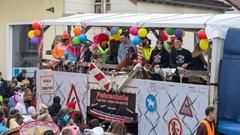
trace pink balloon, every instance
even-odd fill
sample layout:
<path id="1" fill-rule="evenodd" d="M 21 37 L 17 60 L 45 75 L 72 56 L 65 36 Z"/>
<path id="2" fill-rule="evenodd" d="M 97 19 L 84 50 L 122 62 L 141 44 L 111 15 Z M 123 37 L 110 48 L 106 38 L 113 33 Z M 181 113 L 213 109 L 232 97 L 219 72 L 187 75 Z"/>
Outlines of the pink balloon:
<path id="1" fill-rule="evenodd" d="M 95 35 L 93 38 L 93 42 L 96 44 L 100 43 L 99 42 L 98 39 L 98 35 Z"/>
<path id="2" fill-rule="evenodd" d="M 138 35 L 138 28 L 134 26 L 132 26 L 129 31 L 131 35 L 136 36 Z"/>
<path id="3" fill-rule="evenodd" d="M 90 47 L 90 51 L 92 51 L 99 45 L 97 43 L 93 43 Z"/>

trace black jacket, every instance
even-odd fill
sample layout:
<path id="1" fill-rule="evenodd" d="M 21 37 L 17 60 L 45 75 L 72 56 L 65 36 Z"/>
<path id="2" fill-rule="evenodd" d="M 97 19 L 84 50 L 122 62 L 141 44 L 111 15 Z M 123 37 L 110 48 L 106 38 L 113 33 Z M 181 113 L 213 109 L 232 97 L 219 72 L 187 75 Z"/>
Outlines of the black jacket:
<path id="1" fill-rule="evenodd" d="M 59 111 L 60 111 L 61 107 L 62 106 L 58 103 L 53 103 L 52 105 L 48 107 L 49 114 L 52 116 L 50 117 L 52 117 L 56 116 Z"/>
<path id="2" fill-rule="evenodd" d="M 161 51 L 160 49 L 160 51 L 156 49 L 154 49 L 151 54 L 150 58 L 149 63 L 150 64 L 154 66 L 154 65 L 158 65 L 161 67 L 159 68 L 164 68 L 169 67 L 169 53 L 165 51 Z"/>

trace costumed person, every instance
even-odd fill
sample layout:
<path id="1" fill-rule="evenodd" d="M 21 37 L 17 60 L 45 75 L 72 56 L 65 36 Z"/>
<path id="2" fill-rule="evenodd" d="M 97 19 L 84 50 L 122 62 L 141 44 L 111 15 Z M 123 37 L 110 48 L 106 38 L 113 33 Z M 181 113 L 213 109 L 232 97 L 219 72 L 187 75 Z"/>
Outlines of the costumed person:
<path id="1" fill-rule="evenodd" d="M 61 108 L 61 100 L 59 96 L 55 96 L 53 99 L 53 104 L 52 105 L 48 107 L 48 111 L 51 116 L 52 117 L 56 116 L 59 112 Z"/>
<path id="2" fill-rule="evenodd" d="M 79 58 L 81 50 L 82 45 L 78 44 L 76 45 L 72 45 L 67 47 L 63 56 L 63 58 L 70 62 L 73 61 L 77 61 L 78 57 Z"/>
<path id="3" fill-rule="evenodd" d="M 97 47 L 99 43 L 98 39 L 98 35 L 95 35 L 93 38 L 93 42 L 91 46 L 90 45 L 90 49 L 91 53 L 96 47 L 97 49 Z"/>
<path id="4" fill-rule="evenodd" d="M 169 65 L 169 54 L 163 46 L 163 41 L 159 40 L 156 42 L 156 46 L 154 50 L 152 51 L 149 61 L 150 66 L 155 70 L 155 69 L 158 70 L 160 68 L 167 68 Z M 151 74 L 151 79 L 154 80 L 163 80 L 163 79 L 160 74 L 156 73 L 155 74 Z"/>
<path id="5" fill-rule="evenodd" d="M 63 128 L 61 133 L 59 134 L 62 135 L 77 135 L 81 133 L 78 127 L 76 126 L 68 126 L 64 128 Z"/>
<path id="6" fill-rule="evenodd" d="M 197 131 L 196 135 L 215 135 L 215 130 L 214 123 L 216 114 L 215 113 L 215 108 L 213 107 L 207 107 L 205 111 L 206 117 L 201 123 L 198 128 Z"/>
<path id="7" fill-rule="evenodd" d="M 99 34 L 98 37 L 99 44 L 98 45 L 92 52 L 91 62 L 92 60 L 92 62 L 101 63 L 106 63 L 107 61 L 110 50 L 108 43 L 109 39 L 109 36 L 107 34 L 101 33 L 103 34 Z"/>
<path id="8" fill-rule="evenodd" d="M 185 49 L 181 46 L 183 46 L 183 41 L 182 37 L 177 37 L 174 42 L 174 46 L 171 51 L 170 53 L 170 57 L 169 64 L 171 68 L 176 68 L 177 70 L 176 75 L 172 77 L 172 81 L 175 82 L 180 82 L 180 79 L 179 72 L 186 70 L 189 66 L 190 62 L 191 64 L 192 59 L 192 55 L 190 51 L 186 49 Z M 183 77 L 182 82 L 186 83 L 188 82 L 188 78 Z"/>
<path id="9" fill-rule="evenodd" d="M 14 95 L 14 99 L 16 103 L 16 104 L 14 108 L 18 110 L 20 114 L 26 114 L 27 112 L 26 111 L 26 107 L 24 101 L 24 93 L 22 92 L 18 92 Z"/>
<path id="10" fill-rule="evenodd" d="M 117 60 L 118 58 L 118 63 L 120 64 L 121 62 L 125 60 L 127 52 L 128 52 L 128 48 L 131 47 L 134 49 L 135 53 L 138 52 L 135 50 L 137 50 L 136 46 L 132 44 L 130 39 L 129 32 L 125 31 L 121 33 L 120 36 L 121 36 L 120 38 L 120 42 L 121 42 L 119 46 Z"/>
<path id="11" fill-rule="evenodd" d="M 142 51 L 143 57 L 143 61 L 144 61 L 148 62 L 150 59 L 153 48 L 152 50 L 151 45 L 151 40 L 149 38 L 145 38 L 142 42 L 143 44 Z"/>
<path id="12" fill-rule="evenodd" d="M 29 106 L 32 106 L 33 100 L 33 96 L 31 91 L 28 87 L 30 83 L 28 80 L 23 80 L 20 84 L 21 88 L 19 92 L 22 93 L 24 93 L 24 102 L 26 106 L 27 109 Z"/>
<path id="13" fill-rule="evenodd" d="M 61 42 L 60 42 L 56 45 L 54 47 L 52 51 L 52 56 L 56 59 L 61 59 L 63 56 L 65 52 L 66 48 L 69 44 L 70 38 L 71 38 L 70 35 L 65 32 L 65 33 L 62 34 L 62 38 Z"/>
<path id="14" fill-rule="evenodd" d="M 32 121 L 33 121 L 33 120 L 32 116 L 36 114 L 35 108 L 32 106 L 31 106 L 28 108 L 27 115 L 23 115 L 23 122 L 26 123 Z"/>
<path id="15" fill-rule="evenodd" d="M 1 109 L 0 111 L 0 134 L 1 134 L 6 131 L 9 129 L 5 126 L 5 115 L 3 111 Z"/>
<path id="16" fill-rule="evenodd" d="M 76 113 L 75 108 L 76 104 L 73 102 L 69 102 L 67 105 L 67 109 L 69 109 L 69 114 L 70 114 L 72 119 L 75 121 L 76 121 Z"/>

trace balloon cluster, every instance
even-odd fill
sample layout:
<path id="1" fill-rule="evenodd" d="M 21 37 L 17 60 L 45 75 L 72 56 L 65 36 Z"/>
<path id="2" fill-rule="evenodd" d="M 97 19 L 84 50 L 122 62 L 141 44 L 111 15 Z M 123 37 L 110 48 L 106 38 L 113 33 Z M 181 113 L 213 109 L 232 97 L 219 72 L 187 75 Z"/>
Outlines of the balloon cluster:
<path id="1" fill-rule="evenodd" d="M 120 39 L 121 32 L 122 34 L 122 29 L 118 27 L 112 27 L 110 31 L 108 30 L 107 29 L 104 33 L 108 35 L 110 38 L 111 41 L 113 39 L 117 41 Z"/>
<path id="2" fill-rule="evenodd" d="M 81 43 L 83 43 L 87 41 L 87 35 L 82 33 L 82 32 L 81 28 L 77 27 L 73 29 L 73 33 L 76 35 L 72 38 L 72 44 L 75 46 L 77 46 Z"/>
<path id="3" fill-rule="evenodd" d="M 207 50 L 209 48 L 209 44 L 205 30 L 200 30 L 198 33 L 198 37 L 200 40 L 200 41 L 199 45 L 202 50 Z"/>
<path id="4" fill-rule="evenodd" d="M 138 29 L 137 27 L 133 26 L 129 29 L 130 34 L 135 37 L 133 38 L 132 43 L 135 45 L 137 45 L 141 43 L 141 38 L 145 38 L 147 36 L 148 32 L 146 28 L 142 28 Z"/>
<path id="5" fill-rule="evenodd" d="M 38 21 L 34 21 L 32 24 L 32 29 L 34 30 L 30 30 L 28 33 L 28 37 L 31 39 L 31 43 L 35 45 L 41 44 L 40 43 L 41 30 L 41 26 L 39 22 Z"/>

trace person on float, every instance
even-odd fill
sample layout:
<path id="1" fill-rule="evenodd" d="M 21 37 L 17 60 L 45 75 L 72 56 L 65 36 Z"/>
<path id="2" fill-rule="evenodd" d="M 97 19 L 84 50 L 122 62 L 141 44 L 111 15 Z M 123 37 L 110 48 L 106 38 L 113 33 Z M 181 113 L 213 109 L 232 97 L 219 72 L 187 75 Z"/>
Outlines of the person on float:
<path id="1" fill-rule="evenodd" d="M 186 49 L 185 49 L 181 46 L 183 46 L 183 41 L 182 37 L 176 37 L 174 42 L 174 46 L 171 50 L 170 55 L 169 64 L 171 68 L 176 68 L 177 70 L 177 75 L 173 76 L 172 79 L 173 82 L 180 82 L 180 77 L 178 76 L 179 72 L 186 70 L 189 66 L 190 62 L 191 64 L 192 59 L 192 55 L 190 51 Z M 187 81 L 188 83 L 188 78 L 183 78 L 182 81 L 186 83 Z"/>
<path id="2" fill-rule="evenodd" d="M 156 42 L 156 46 L 152 52 L 150 57 L 149 62 L 150 66 L 157 69 L 160 68 L 165 68 L 169 67 L 169 54 L 165 48 L 163 46 L 163 41 L 159 40 Z M 163 79 L 160 74 L 155 73 L 157 74 L 152 74 L 151 77 L 152 80 L 163 80 Z"/>
<path id="3" fill-rule="evenodd" d="M 196 135 L 215 135 L 215 129 L 214 124 L 216 115 L 215 108 L 213 107 L 207 107 L 205 111 L 206 117 L 200 124 L 197 130 L 197 131 Z"/>
<path id="4" fill-rule="evenodd" d="M 153 49 L 151 47 L 151 40 L 150 39 L 146 37 L 147 38 L 143 39 L 142 43 L 143 45 L 142 50 L 143 60 L 147 62 L 150 60 L 151 54 Z"/>
<path id="5" fill-rule="evenodd" d="M 109 55 L 110 49 L 108 42 L 109 40 L 109 36 L 106 34 L 102 33 L 98 35 L 98 39 L 99 43 L 97 47 L 96 46 L 92 52 L 91 60 L 92 62 L 101 63 L 106 63 Z"/>
<path id="6" fill-rule="evenodd" d="M 60 42 L 56 45 L 54 47 L 52 51 L 52 56 L 56 59 L 61 59 L 63 56 L 65 52 L 67 46 L 69 45 L 71 37 L 70 36 L 70 35 L 65 32 L 65 33 L 62 34 L 62 38 L 61 42 Z"/>
<path id="7" fill-rule="evenodd" d="M 67 47 L 63 56 L 63 59 L 69 61 L 67 62 L 75 61 L 73 62 L 77 61 L 78 57 L 79 59 L 81 48 L 80 44 L 74 45 L 73 44 L 68 46 Z"/>
<path id="8" fill-rule="evenodd" d="M 134 49 L 134 50 L 136 54 L 137 50 L 136 46 L 132 44 L 130 39 L 129 32 L 127 31 L 125 31 L 121 33 L 120 36 L 121 36 L 120 38 L 120 42 L 121 42 L 119 46 L 118 53 L 117 57 L 118 63 L 119 64 L 123 61 L 125 60 L 127 52 L 128 52 L 128 48 L 131 47 Z"/>

